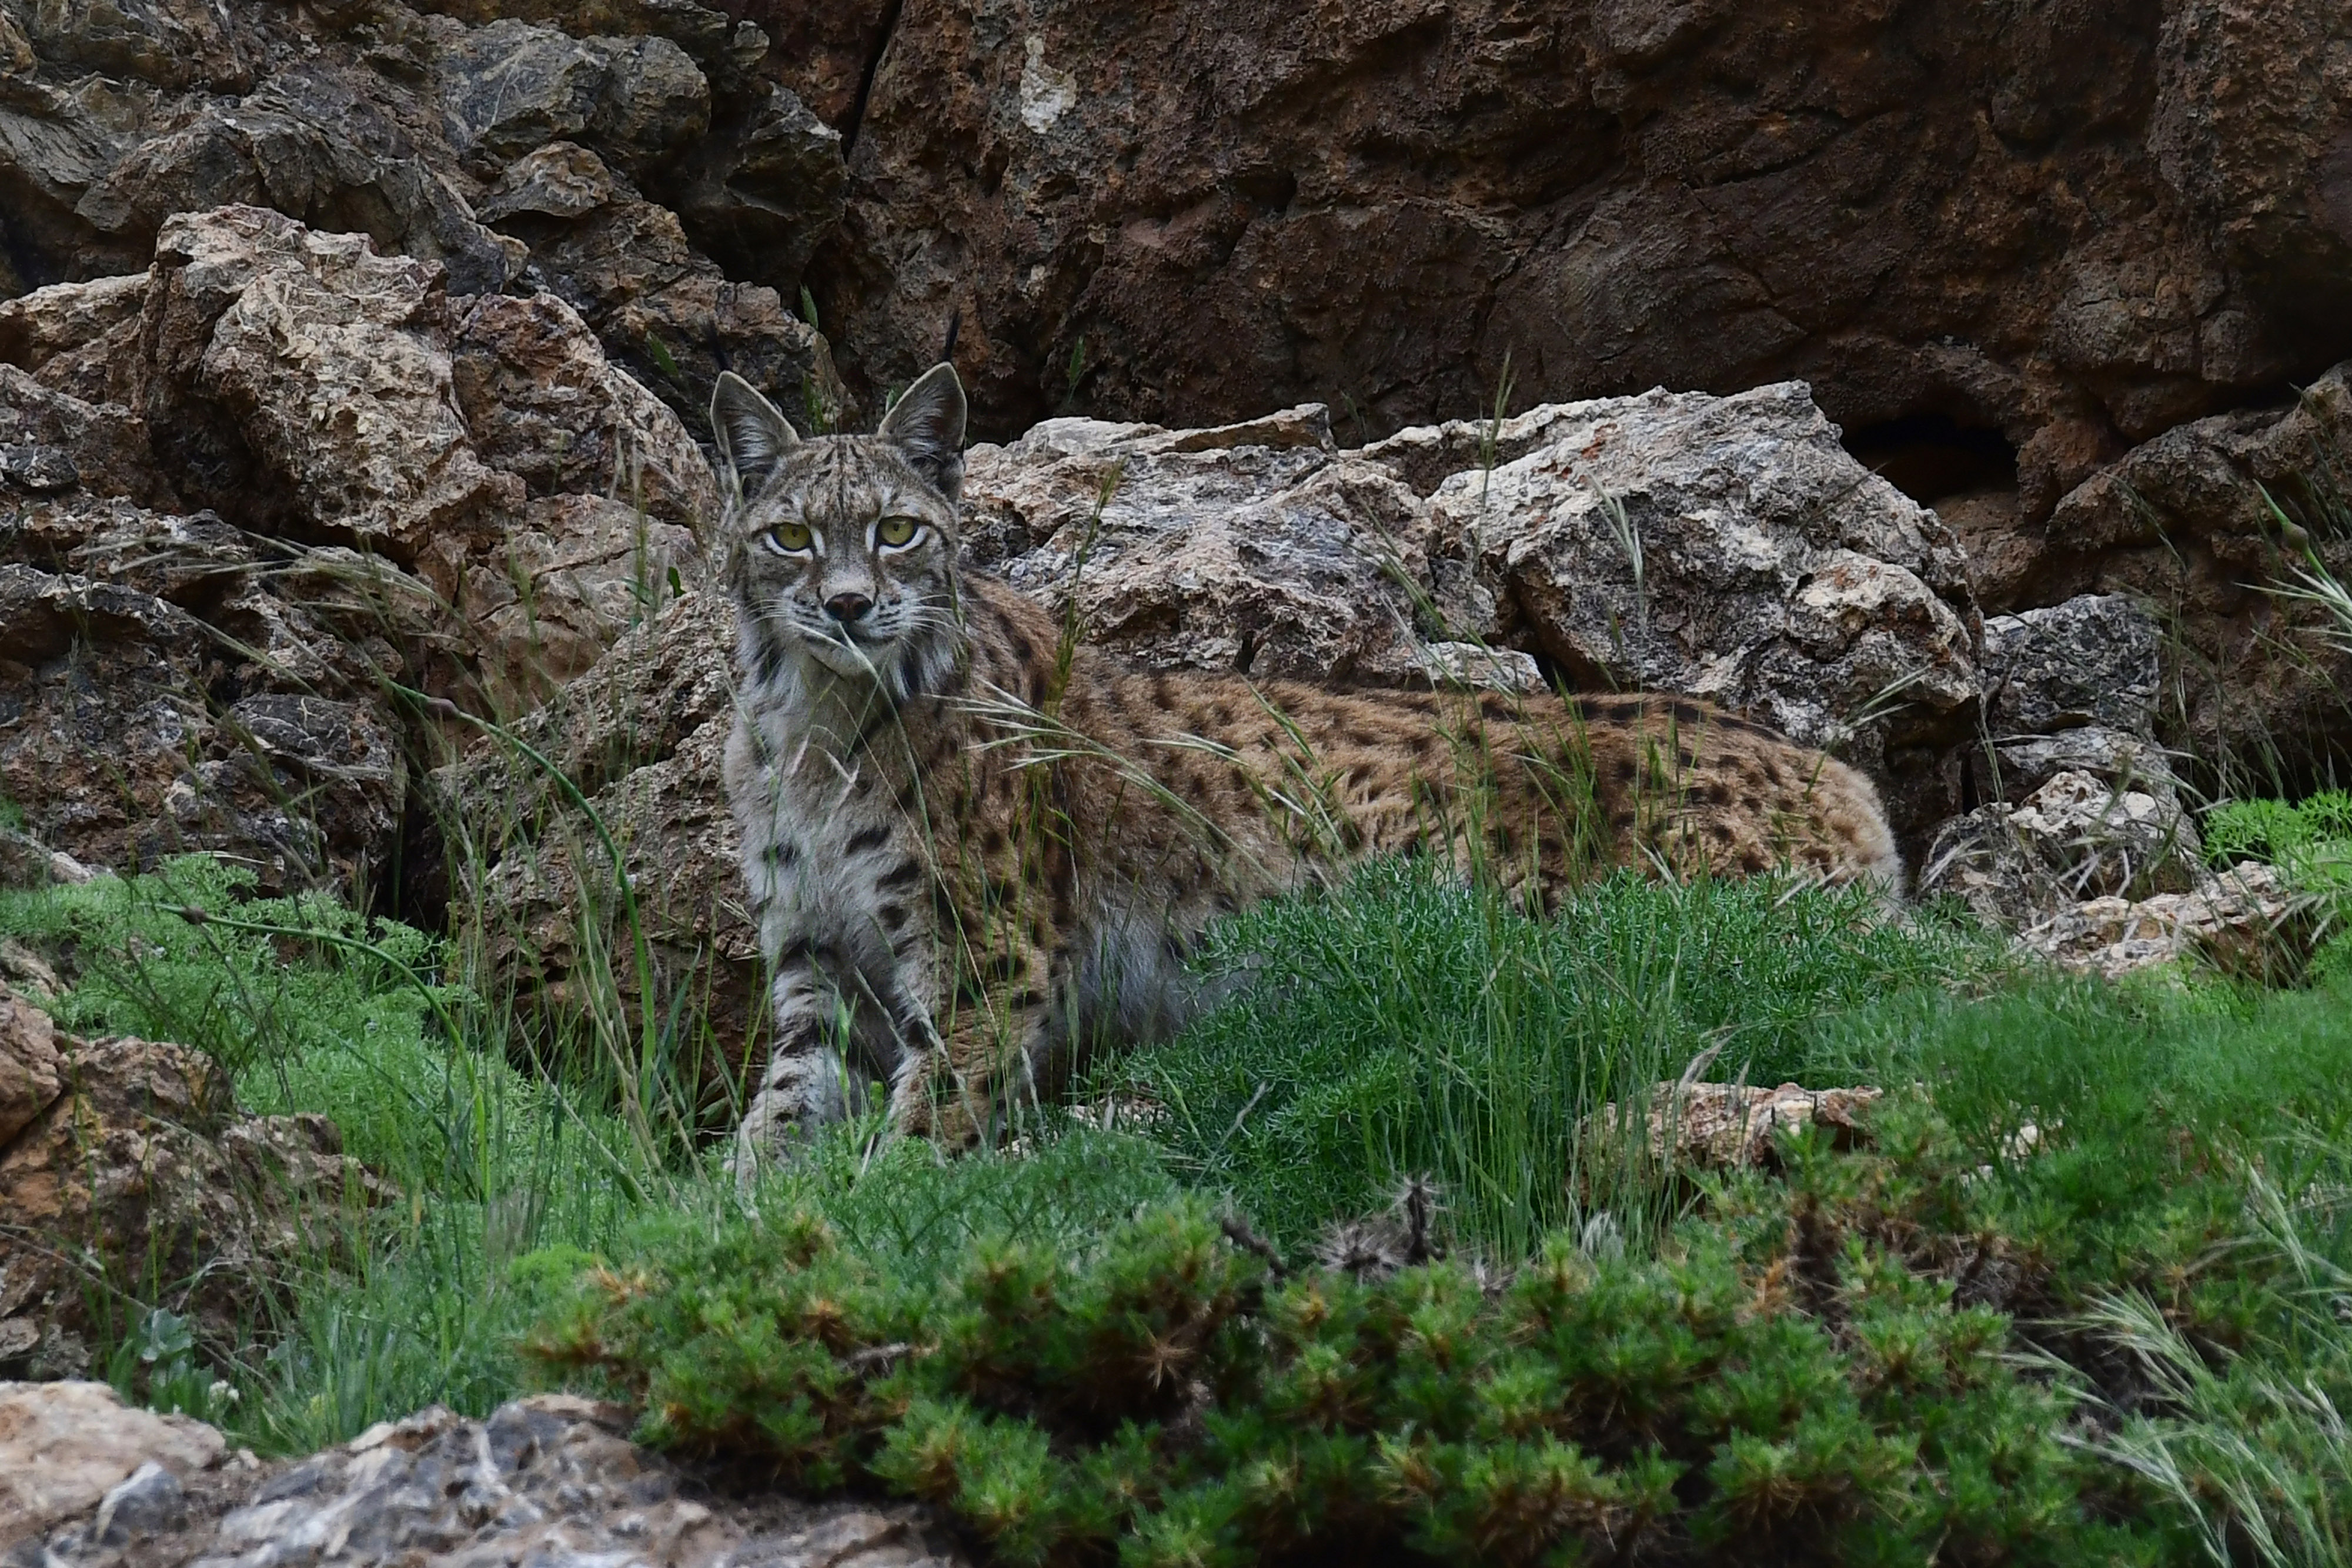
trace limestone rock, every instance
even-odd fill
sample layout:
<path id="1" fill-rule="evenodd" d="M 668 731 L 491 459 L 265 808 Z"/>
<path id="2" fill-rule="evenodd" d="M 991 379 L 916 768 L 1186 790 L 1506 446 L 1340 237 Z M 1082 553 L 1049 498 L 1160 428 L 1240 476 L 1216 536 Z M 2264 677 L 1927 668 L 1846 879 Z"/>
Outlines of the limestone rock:
<path id="1" fill-rule="evenodd" d="M 473 1568 L 490 1562 L 561 1568 L 958 1568 L 965 1561 L 948 1532 L 921 1507 L 803 1503 L 782 1496 L 734 1501 L 716 1494 L 696 1474 L 625 1439 L 626 1412 L 575 1396 L 551 1394 L 506 1404 L 483 1420 L 464 1419 L 437 1406 L 235 1487 L 208 1484 L 201 1511 L 152 1474 L 121 1483 L 94 1516 L 37 1537 L 43 1562 L 67 1568 L 221 1568 L 232 1563 L 300 1568 L 330 1563 L 358 1568 Z M 157 1540 L 157 1522 L 177 1522 L 177 1533 Z"/>
<path id="2" fill-rule="evenodd" d="M 1146 667 L 1234 669 L 1262 676 L 1391 685 L 1423 676 L 1423 604 L 1435 604 L 1426 508 L 1392 474 L 1332 447 L 1322 409 L 1313 407 L 1219 431 L 1182 432 L 1074 420 L 1048 421 L 1006 448 L 976 447 L 968 456 L 965 486 L 973 556 L 1058 613 L 1075 600 L 1083 638 Z M 1469 617 L 1429 631 L 1480 636 L 1492 627 Z"/>
<path id="3" fill-rule="evenodd" d="M 19 1542 L 110 1500 L 127 1528 L 141 1511 L 140 1503 L 163 1492 L 152 1477 L 173 1478 L 218 1465 L 225 1456 L 226 1444 L 217 1429 L 184 1416 L 125 1407 L 112 1388 L 100 1382 L 0 1383 L 0 1549 Z M 148 1479 L 131 1492 L 122 1490 L 134 1475 Z"/>
<path id="4" fill-rule="evenodd" d="M 135 1040 L 93 1040 L 58 1037 L 56 1071 L 63 1089 L 0 1145 L 0 1207 L 13 1220 L 0 1238 L 0 1343 L 6 1362 L 36 1365 L 49 1375 L 75 1372 L 92 1290 L 126 1290 L 132 1299 L 165 1305 L 193 1321 L 199 1343 L 217 1354 L 240 1343 L 253 1318 L 254 1291 L 272 1290 L 278 1270 L 334 1253 L 346 1206 L 382 1202 L 390 1189 L 341 1151 L 340 1132 L 323 1116 L 250 1117 L 240 1113 L 224 1077 L 204 1055 L 182 1046 Z M 0 1009 L 26 1006 L 0 988 Z"/>
<path id="5" fill-rule="evenodd" d="M 1998 735 L 2050 734 L 2095 724 L 2135 735 L 2152 736 L 2158 684 L 2159 630 L 2147 612 L 2126 597 L 2083 595 L 2052 607 L 1985 620 L 1982 662 L 1985 674 L 1987 725 Z"/>
<path id="6" fill-rule="evenodd" d="M 2193 823 L 2168 789 L 2162 795 L 2107 783 L 2087 773 L 2062 770 L 2017 805 L 1995 800 L 1946 824 L 1929 849 L 1919 877 L 1921 892 L 1956 894 L 1985 918 L 2015 929 L 2027 929 L 2086 900 L 2113 896 L 2129 899 L 2189 889 L 2196 879 L 2201 847 Z"/>
<path id="7" fill-rule="evenodd" d="M 1500 639 L 1543 653 L 1572 687 L 1648 687 L 1704 695 L 1844 757 L 1878 779 L 1899 833 L 1916 833 L 1958 805 L 1956 771 L 1938 762 L 1972 728 L 1979 690 L 1974 661 L 1976 612 L 1959 551 L 1935 517 L 1849 457 L 1801 384 L 1787 382 L 1725 398 L 1661 392 L 1535 410 L 1517 422 L 1508 443 L 1520 455 L 1443 479 L 1430 499 L 1431 538 L 1460 548 L 1497 595 Z M 1423 475 L 1445 449 L 1442 434 L 1382 448 Z"/>
<path id="8" fill-rule="evenodd" d="M 405 257 L 381 257 L 364 235 L 319 234 L 265 208 L 233 206 L 170 219 L 158 241 L 158 281 L 148 303 L 152 334 L 170 340 L 156 352 L 158 373 L 188 372 L 177 392 L 211 400 L 232 423 L 263 470 L 286 489 L 296 519 L 316 538 L 360 541 L 407 560 L 433 537 L 481 538 L 496 533 L 495 515 L 521 502 L 520 483 L 487 466 L 474 450 L 456 403 L 450 357 L 438 334 L 444 308 L 439 270 Z"/>
<path id="9" fill-rule="evenodd" d="M 142 272 L 84 282 L 58 284 L 0 302 L 0 361 L 36 373 L 50 361 L 78 349 L 139 318 L 146 296 L 148 278 Z"/>
<path id="10" fill-rule="evenodd" d="M 2301 919 L 2300 904 L 2272 866 L 2244 861 L 2229 871 L 2202 878 L 2192 891 L 2159 894 L 2136 901 L 2111 894 L 2058 911 L 2023 935 L 2027 945 L 2067 968 L 2110 977 L 2199 954 L 2225 970 L 2269 985 L 2294 979 L 2309 957 L 2310 922 Z"/>
<path id="11" fill-rule="evenodd" d="M 2171 767 L 2156 740 L 2160 675 L 2160 630 L 2143 607 L 2125 595 L 2085 595 L 2050 607 L 1986 619 L 1980 664 L 1985 689 L 1984 723 L 1997 763 L 2000 793 L 2011 801 L 2020 800 L 2061 771 L 2074 770 L 2166 796 L 2174 789 Z"/>
<path id="12" fill-rule="evenodd" d="M 1778 1164 L 1777 1138 L 1784 1131 L 1813 1126 L 1829 1129 L 1836 1147 L 1850 1147 L 1866 1140 L 1866 1114 L 1884 1093 L 1874 1086 L 1808 1090 L 1790 1082 L 1772 1088 L 1729 1082 L 1668 1081 L 1654 1085 L 1644 1112 L 1643 1133 L 1648 1157 L 1661 1166 L 1719 1170 L 1748 1166 L 1772 1166 Z M 1621 1107 L 1605 1106 L 1584 1130 L 1586 1138 L 1620 1138 Z"/>

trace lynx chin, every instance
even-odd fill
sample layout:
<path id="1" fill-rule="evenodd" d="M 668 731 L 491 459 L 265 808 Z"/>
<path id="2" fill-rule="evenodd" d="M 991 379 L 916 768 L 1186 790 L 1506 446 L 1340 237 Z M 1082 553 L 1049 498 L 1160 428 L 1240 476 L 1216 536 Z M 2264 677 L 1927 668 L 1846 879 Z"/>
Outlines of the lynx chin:
<path id="1" fill-rule="evenodd" d="M 953 371 L 940 363 L 908 389 L 874 435 L 803 438 L 765 398 L 734 374 L 721 375 L 711 406 L 726 510 L 726 573 L 737 612 L 740 691 L 724 769 L 763 952 L 773 967 L 774 1046 L 739 1132 L 739 1175 L 797 1132 L 854 1113 L 884 1083 L 895 1127 L 958 1144 L 992 1136 L 1007 1108 L 1048 1088 L 1086 1049 L 1166 1037 L 1208 999 L 1184 960 L 1205 925 L 1224 912 L 1334 877 L 1367 856 L 1427 853 L 1546 908 L 1580 880 L 1616 865 L 1733 875 L 1785 868 L 1831 882 L 1900 886 L 1901 867 L 1873 784 L 1844 764 L 1699 701 L 1650 695 L 1518 697 L 1473 691 L 1348 691 L 1212 672 L 1138 673 L 1072 640 L 1037 603 L 957 561 L 965 399 Z"/>

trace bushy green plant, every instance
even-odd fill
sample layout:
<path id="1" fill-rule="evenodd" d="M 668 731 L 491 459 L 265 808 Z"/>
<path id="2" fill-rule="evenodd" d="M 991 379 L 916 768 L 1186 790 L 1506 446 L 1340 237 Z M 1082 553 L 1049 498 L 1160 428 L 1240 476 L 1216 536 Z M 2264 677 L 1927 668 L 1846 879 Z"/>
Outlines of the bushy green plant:
<path id="1" fill-rule="evenodd" d="M 2128 1478 L 2063 1442 L 2074 1396 L 2017 1374 L 2005 1318 L 1968 1306 L 1895 1241 L 1921 1216 L 1817 1150 L 1818 1180 L 1742 1185 L 1719 1220 L 1683 1222 L 1653 1257 L 1591 1255 L 1563 1232 L 1501 1283 L 1443 1261 L 1372 1281 L 1325 1270 L 1278 1276 L 1197 1197 L 1156 1205 L 1085 1247 L 983 1239 L 937 1281 L 880 1269 L 813 1214 L 656 1226 L 548 1321 L 530 1352 L 555 1375 L 603 1386 L 639 1404 L 648 1440 L 777 1471 L 806 1488 L 872 1483 L 942 1505 L 1005 1563 L 1240 1564 L 1307 1560 L 1534 1563 L 1598 1554 L 1667 1561 L 1703 1548 L 1713 1561 L 2077 1563 L 2162 1543 L 2161 1527 L 2107 1523 Z M 1948 1203 L 1961 1176 L 1953 1156 L 1935 1189 Z"/>
<path id="2" fill-rule="evenodd" d="M 1929 913 L 1893 921 L 1867 892 L 1796 888 L 1769 880 L 1671 884 L 1624 873 L 1585 887 L 1551 919 L 1530 918 L 1490 889 L 1463 886 L 1421 864 L 1372 864 L 1335 894 L 1270 904 L 1216 928 L 1202 962 L 1241 989 L 1178 1040 L 1131 1059 L 1123 1069 L 1162 1111 L 1162 1134 L 1198 1181 L 1230 1191 L 1278 1241 L 1297 1242 L 1337 1215 L 1367 1210 L 1405 1176 L 1433 1172 L 1451 1196 L 1450 1222 L 1462 1239 L 1502 1257 L 1525 1257 L 1542 1232 L 1569 1219 L 1572 1190 L 1598 1191 L 1623 1222 L 1635 1222 L 1650 1176 L 1623 1169 L 1623 1151 L 1578 1136 L 1602 1103 L 1637 1099 L 1711 1051 L 1710 1076 L 1770 1083 L 1802 1074 L 1806 1035 L 1822 1016 L 1894 993 L 1982 978 L 2006 962 L 1989 937 Z"/>

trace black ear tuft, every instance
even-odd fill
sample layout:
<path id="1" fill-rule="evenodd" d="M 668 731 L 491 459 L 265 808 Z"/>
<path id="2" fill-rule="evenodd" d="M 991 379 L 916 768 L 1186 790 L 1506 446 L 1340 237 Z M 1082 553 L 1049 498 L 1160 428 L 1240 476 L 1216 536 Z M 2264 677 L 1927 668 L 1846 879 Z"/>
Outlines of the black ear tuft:
<path id="1" fill-rule="evenodd" d="M 963 475 L 962 448 L 967 415 L 965 394 L 951 365 L 944 361 L 933 366 L 906 390 L 884 420 L 877 434 L 897 446 L 912 465 L 950 501 L 959 496 Z"/>
<path id="2" fill-rule="evenodd" d="M 729 371 L 718 377 L 710 409 L 710 421 L 721 463 L 721 477 L 747 495 L 755 488 L 784 452 L 800 442 L 799 434 L 772 402 L 740 376 Z"/>

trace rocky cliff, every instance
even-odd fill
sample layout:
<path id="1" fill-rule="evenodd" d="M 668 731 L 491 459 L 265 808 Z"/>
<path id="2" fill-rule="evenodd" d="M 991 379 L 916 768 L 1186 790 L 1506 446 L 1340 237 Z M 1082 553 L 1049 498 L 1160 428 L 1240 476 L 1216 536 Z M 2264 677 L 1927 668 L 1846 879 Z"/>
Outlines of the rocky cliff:
<path id="1" fill-rule="evenodd" d="M 520 716 L 695 592 L 715 497 L 697 444 L 711 378 L 734 367 L 818 428 L 871 413 L 894 383 L 950 348 L 995 451 L 974 463 L 972 552 L 1139 658 L 1387 682 L 1429 678 L 1484 642 L 1510 675 L 1706 690 L 1845 750 L 1881 777 L 1916 852 L 1953 815 L 2166 747 L 2304 770 L 2341 751 L 2345 658 L 2270 589 L 2307 556 L 2352 566 L 2352 395 L 2330 365 L 2352 351 L 2352 23 L 2335 6 L 2179 0 L 2128 5 L 1731 7 L 1701 0 L 1389 1 L 1341 10 L 757 0 L 59 4 L 0 0 L 0 787 L 49 848 L 118 867 L 191 846 L 253 860 L 270 886 L 326 882 L 430 901 L 444 883 L 419 782 L 475 716 Z M 2075 632 L 2036 669 L 2132 667 L 2126 717 L 2009 693 L 2000 625 Z M 1094 575 L 1072 581 L 1072 532 L 1117 468 Z M 662 757 L 670 716 L 580 782 L 590 793 Z"/>

